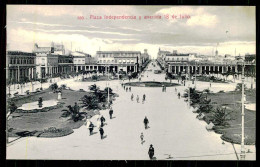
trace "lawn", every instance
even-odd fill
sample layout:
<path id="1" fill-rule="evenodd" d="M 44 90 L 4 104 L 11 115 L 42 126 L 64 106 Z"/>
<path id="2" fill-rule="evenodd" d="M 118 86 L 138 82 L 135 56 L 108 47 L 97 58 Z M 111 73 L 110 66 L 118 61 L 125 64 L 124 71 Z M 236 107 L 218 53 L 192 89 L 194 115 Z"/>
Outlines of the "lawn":
<path id="1" fill-rule="evenodd" d="M 222 106 L 224 106 L 228 109 L 225 111 L 233 111 L 230 115 L 231 120 L 228 121 L 228 122 L 230 126 L 226 127 L 221 127 L 215 126 L 215 132 L 220 133 L 222 134 L 221 138 L 226 141 L 239 144 L 241 143 L 241 110 L 241 92 L 237 91 L 231 91 L 233 92 L 219 93 L 209 93 L 208 95 L 208 99 L 211 99 L 211 104 L 216 104 Z M 255 144 L 256 126 L 256 111 L 253 111 L 245 109 L 245 144 L 252 145 L 250 144 Z M 245 91 L 247 103 L 256 103 L 256 94 L 255 90 L 248 90 L 246 91 Z M 206 113 L 205 116 L 205 120 L 209 123 L 212 113 Z M 214 108 L 218 106 L 214 105 Z"/>
<path id="2" fill-rule="evenodd" d="M 8 125 L 9 136 L 22 136 L 20 134 L 26 132 L 37 132 L 33 134 L 36 136 L 43 134 L 39 137 L 58 137 L 68 135 L 74 132 L 72 129 L 78 128 L 84 124 L 84 121 L 78 120 L 80 121 L 75 122 L 68 117 L 66 118 L 61 117 L 62 110 L 67 109 L 68 105 L 74 106 L 76 101 L 80 107 L 81 105 L 81 101 L 79 101 L 82 96 L 91 94 L 93 92 L 78 91 L 68 90 L 66 89 L 62 91 L 62 99 L 58 101 L 62 104 L 60 107 L 53 107 L 55 108 L 45 112 L 26 113 L 20 112 L 14 112 L 11 119 L 7 121 Z M 22 104 L 31 102 L 36 101 L 42 96 L 43 101 L 48 100 L 55 99 L 56 101 L 58 95 L 50 90 L 52 89 L 48 89 L 41 92 L 43 93 L 32 95 L 26 98 L 20 97 L 22 98 L 15 98 L 14 100 L 17 107 L 23 106 Z M 97 113 L 88 110 L 86 114 L 92 116 Z M 47 130 L 53 127 L 57 129 L 55 132 L 49 131 Z M 41 133 L 44 132 L 46 133 Z"/>

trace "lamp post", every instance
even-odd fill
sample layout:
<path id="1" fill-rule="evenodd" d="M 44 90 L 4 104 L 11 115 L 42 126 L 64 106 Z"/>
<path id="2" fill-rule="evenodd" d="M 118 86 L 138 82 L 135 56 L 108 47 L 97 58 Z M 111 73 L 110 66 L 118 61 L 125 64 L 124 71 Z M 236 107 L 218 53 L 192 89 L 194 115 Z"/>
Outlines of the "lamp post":
<path id="1" fill-rule="evenodd" d="M 194 86 L 196 89 L 196 81 L 197 83 L 196 79 L 197 71 L 195 68 L 195 86 Z M 198 64 L 198 70 L 200 66 Z M 195 67 L 197 64 L 196 62 L 196 64 Z"/>
<path id="2" fill-rule="evenodd" d="M 241 125 L 242 125 L 241 129 L 242 127 L 241 136 L 241 149 L 240 160 L 245 160 L 245 155 L 244 140 L 244 115 L 245 117 L 244 110 L 244 99 L 245 101 L 244 94 L 244 64 L 243 62 L 242 69 L 242 95 L 241 99 L 242 107 L 242 112 L 241 117 L 242 115 L 242 120 Z"/>
<path id="3" fill-rule="evenodd" d="M 189 79 L 188 86 L 188 106 L 190 109 L 190 67 L 188 63 L 188 81 Z"/>
<path id="4" fill-rule="evenodd" d="M 108 107 L 110 107 L 109 93 L 109 66 L 106 66 L 108 71 L 107 70 L 108 74 L 107 77 L 108 75 L 107 79 L 107 83 L 108 97 Z"/>

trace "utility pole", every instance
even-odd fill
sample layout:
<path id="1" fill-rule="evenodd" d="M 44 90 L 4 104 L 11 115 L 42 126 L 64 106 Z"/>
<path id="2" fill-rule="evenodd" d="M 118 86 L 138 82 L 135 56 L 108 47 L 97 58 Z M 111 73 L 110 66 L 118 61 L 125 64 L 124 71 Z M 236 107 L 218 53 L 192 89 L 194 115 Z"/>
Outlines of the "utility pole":
<path id="1" fill-rule="evenodd" d="M 242 125 L 241 140 L 241 149 L 240 160 L 245 160 L 245 154 L 244 139 L 244 114 L 245 116 L 244 111 L 244 102 L 245 98 L 244 91 L 244 64 L 243 62 L 242 69 L 242 95 L 241 99 L 242 107 L 242 115 L 241 113 L 242 118 L 241 127 Z"/>
<path id="2" fill-rule="evenodd" d="M 195 86 L 194 86 L 196 90 L 196 84 L 197 80 L 196 82 L 197 69 L 197 62 L 195 62 Z M 198 68 L 199 70 L 199 65 Z"/>
<path id="3" fill-rule="evenodd" d="M 188 106 L 190 109 L 190 66 L 188 63 L 188 82 L 189 80 L 188 87 Z"/>
<path id="4" fill-rule="evenodd" d="M 107 83 L 108 93 L 108 107 L 110 107 L 109 92 L 109 69 L 108 71 L 108 79 Z"/>

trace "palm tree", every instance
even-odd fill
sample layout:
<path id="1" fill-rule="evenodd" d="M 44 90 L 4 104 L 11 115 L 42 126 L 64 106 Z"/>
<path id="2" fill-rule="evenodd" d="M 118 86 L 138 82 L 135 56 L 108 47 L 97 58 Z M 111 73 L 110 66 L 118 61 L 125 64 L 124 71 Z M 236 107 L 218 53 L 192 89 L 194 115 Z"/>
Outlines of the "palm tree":
<path id="1" fill-rule="evenodd" d="M 214 117 L 213 123 L 216 125 L 223 126 L 228 125 L 227 121 L 232 119 L 227 119 L 227 116 L 231 114 L 232 112 L 233 111 L 229 112 L 226 112 L 226 108 L 222 108 L 218 107 L 218 109 L 217 107 L 215 111 L 214 109 L 214 114 L 213 119 Z"/>
<path id="2" fill-rule="evenodd" d="M 210 92 L 210 90 L 208 89 L 204 89 L 203 92 L 206 93 L 206 99 L 207 101 L 207 96 Z"/>
<path id="3" fill-rule="evenodd" d="M 109 87 L 106 87 L 104 90 L 107 95 L 108 93 L 108 88 L 109 90 L 109 94 L 112 94 L 113 90 Z"/>
<path id="4" fill-rule="evenodd" d="M 89 86 L 89 90 L 96 92 L 94 93 L 96 94 L 100 89 L 96 84 L 92 84 L 94 85 Z"/>

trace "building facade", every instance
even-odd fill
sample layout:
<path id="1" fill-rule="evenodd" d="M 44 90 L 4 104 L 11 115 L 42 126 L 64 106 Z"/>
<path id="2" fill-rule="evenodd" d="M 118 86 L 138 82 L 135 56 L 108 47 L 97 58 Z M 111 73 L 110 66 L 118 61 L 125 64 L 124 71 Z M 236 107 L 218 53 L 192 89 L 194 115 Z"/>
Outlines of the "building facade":
<path id="1" fill-rule="evenodd" d="M 215 54 L 219 56 L 211 56 L 188 54 L 179 54 L 175 51 L 174 50 L 171 54 L 167 51 L 163 51 L 159 49 L 157 60 L 164 69 L 166 73 L 167 72 L 175 74 L 182 74 L 186 73 L 193 74 L 202 74 L 219 73 L 223 73 L 232 72 L 241 73 L 242 69 L 242 65 L 241 62 L 236 60 L 235 57 L 231 57 L 230 55 L 221 56 L 217 53 Z M 250 71 L 246 69 L 254 69 L 255 65 L 256 64 L 250 64 L 245 61 L 245 70 Z"/>
<path id="2" fill-rule="evenodd" d="M 50 47 L 39 47 L 37 43 L 34 44 L 33 53 L 37 54 L 36 55 L 36 62 L 37 66 L 36 70 L 37 78 L 41 78 L 52 77 L 56 74 L 68 71 L 68 70 L 71 71 L 73 70 L 73 61 L 71 57 L 72 56 L 65 55 L 65 48 L 63 44 L 56 44 L 53 42 L 52 42 Z M 71 61 L 67 61 L 67 59 L 69 60 Z"/>
<path id="3" fill-rule="evenodd" d="M 59 55 L 52 54 L 48 53 L 36 53 L 36 65 L 37 63 L 36 72 L 37 70 L 36 74 L 37 78 L 44 78 L 48 76 L 52 77 L 59 72 L 58 69 L 58 57 Z"/>
<path id="4" fill-rule="evenodd" d="M 58 55 L 58 72 L 61 73 L 65 73 L 72 72 L 74 67 L 73 60 L 73 56 L 69 55 Z"/>
<path id="5" fill-rule="evenodd" d="M 36 77 L 36 55 L 33 53 L 24 52 L 16 51 L 7 51 L 6 60 L 6 80 L 13 83 L 18 83 L 22 81 L 26 81 L 28 79 L 35 79 Z"/>
<path id="6" fill-rule="evenodd" d="M 97 63 L 99 66 L 99 70 L 107 72 L 114 72 L 125 71 L 126 73 L 131 72 L 137 72 L 138 70 L 139 65 L 139 61 L 141 57 L 141 52 L 137 51 L 97 51 L 96 55 L 97 59 Z"/>

